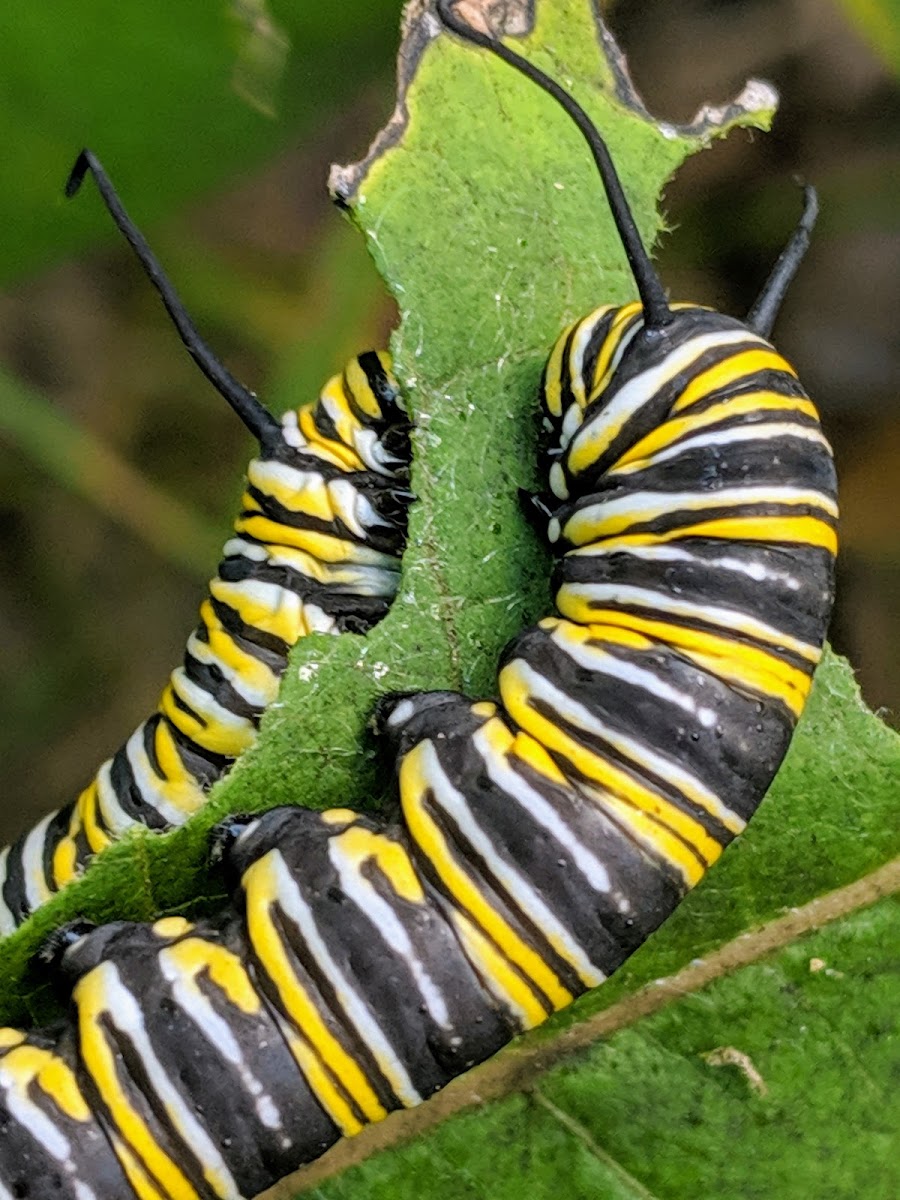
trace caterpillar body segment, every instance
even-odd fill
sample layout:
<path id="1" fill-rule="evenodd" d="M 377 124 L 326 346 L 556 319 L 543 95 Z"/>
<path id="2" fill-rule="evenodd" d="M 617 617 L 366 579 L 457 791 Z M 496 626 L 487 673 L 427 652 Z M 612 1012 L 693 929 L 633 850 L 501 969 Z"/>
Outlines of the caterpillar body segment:
<path id="1" fill-rule="evenodd" d="M 221 365 L 200 337 L 142 236 L 129 219 L 96 157 L 84 150 L 72 172 L 66 194 L 73 194 L 90 171 L 112 216 L 149 274 L 191 355 L 259 441 L 259 454 L 250 462 L 241 508 L 181 664 L 172 674 L 155 711 L 100 770 L 79 797 L 23 835 L 0 856 L 0 936 L 8 933 L 81 872 L 88 859 L 138 824 L 160 831 L 181 824 L 203 804 L 208 790 L 254 742 L 262 713 L 275 699 L 290 649 L 309 633 L 365 632 L 385 615 L 396 591 L 409 503 L 410 428 L 386 352 L 361 353 L 327 383 L 316 400 L 276 418 Z"/>
<path id="2" fill-rule="evenodd" d="M 435 861 L 453 863 L 455 853 L 477 865 L 468 889 L 493 913 L 513 912 L 522 929 L 542 930 L 541 958 L 571 993 L 574 983 L 560 963 L 558 945 L 606 975 L 664 918 L 746 824 L 783 760 L 820 656 L 833 596 L 836 494 L 831 452 L 792 369 L 772 348 L 728 318 L 681 306 L 659 339 L 639 341 L 627 310 L 605 310 L 565 332 L 550 356 L 542 400 L 551 437 L 546 452 L 551 488 L 540 500 L 548 515 L 548 538 L 558 553 L 554 579 L 557 614 L 515 637 L 500 659 L 497 706 L 439 693 L 402 697 L 384 721 L 398 741 L 400 791 L 406 819 L 433 825 Z M 574 875 L 575 847 L 610 877 L 602 906 L 581 879 L 543 912 L 541 905 Z M 763 374 L 741 363 L 749 344 L 768 361 Z M 684 428 L 685 414 L 717 414 L 699 433 Z M 610 934 L 605 953 L 595 942 Z M 549 823 L 540 835 L 537 812 Z"/>
<path id="3" fill-rule="evenodd" d="M 524 1023 L 486 988 L 480 976 L 481 952 L 467 953 L 442 889 L 433 885 L 416 846 L 404 834 L 342 809 L 319 813 L 280 808 L 251 823 L 228 853 L 231 869 L 241 880 L 237 908 L 217 921 L 195 923 L 172 917 L 149 926 L 120 922 L 64 939 L 58 959 L 73 988 L 71 1014 L 60 1031 L 0 1030 L 0 1119 L 10 1135 L 0 1139 L 0 1194 L 26 1194 L 33 1200 L 249 1199 L 335 1142 L 403 1107 L 412 1107 L 506 1042 Z"/>
<path id="4" fill-rule="evenodd" d="M 782 296 L 801 258 L 815 215 L 814 194 L 747 323 L 667 298 L 642 245 L 602 138 L 564 89 L 494 38 L 465 24 L 450 0 L 437 0 L 437 14 L 456 34 L 497 55 L 556 98 L 588 140 L 635 275 L 640 302 L 599 308 L 564 331 L 549 356 L 542 387 L 547 489 L 534 503 L 555 554 L 554 614 L 515 637 L 500 658 L 495 698 L 479 700 L 444 691 L 385 696 L 374 717 L 395 756 L 402 820 L 393 826 L 344 810 L 279 809 L 223 827 L 217 845 L 234 883 L 235 907 L 219 919 L 191 924 L 181 919 L 63 931 L 55 952 L 73 987 L 69 1016 L 60 1031 L 0 1031 L 0 1124 L 13 1132 L 0 1146 L 0 1187 L 44 1200 L 90 1200 L 93 1195 L 194 1200 L 247 1197 L 396 1109 L 410 1107 L 605 979 L 654 931 L 750 820 L 785 755 L 821 653 L 832 599 L 837 510 L 831 451 L 794 370 L 766 339 Z M 73 1121 L 92 1132 L 95 1164 L 72 1139 Z M 33 1043 L 46 1047 L 45 1071 L 15 1051 Z M 21 1147 L 25 1146 L 36 1180 L 22 1178 Z"/>

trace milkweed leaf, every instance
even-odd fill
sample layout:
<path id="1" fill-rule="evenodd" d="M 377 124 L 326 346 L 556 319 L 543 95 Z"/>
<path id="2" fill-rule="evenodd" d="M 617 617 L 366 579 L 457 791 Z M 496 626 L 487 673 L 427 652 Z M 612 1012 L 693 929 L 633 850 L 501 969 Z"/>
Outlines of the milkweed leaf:
<path id="1" fill-rule="evenodd" d="M 139 833 L 103 854 L 86 875 L 0 949 L 0 969 L 14 979 L 41 933 L 76 913 L 145 917 L 214 891 L 202 865 L 207 829 L 223 815 L 292 801 L 316 806 L 390 804 L 392 781 L 365 726 L 375 697 L 385 691 L 449 687 L 490 695 L 498 651 L 516 630 L 549 610 L 548 561 L 519 512 L 516 489 L 535 485 L 535 394 L 547 349 L 565 322 L 603 302 L 629 299 L 634 291 L 601 192 L 578 136 L 551 103 L 498 64 L 442 35 L 424 4 L 407 9 L 397 111 L 363 163 L 334 172 L 332 186 L 360 230 L 402 312 L 394 347 L 396 367 L 416 421 L 413 514 L 400 594 L 390 614 L 367 638 L 309 638 L 297 647 L 278 702 L 264 719 L 261 738 L 187 827 L 161 838 Z M 788 760 L 750 830 L 665 925 L 613 980 L 415 1113 L 401 1115 L 339 1147 L 276 1195 L 362 1198 L 411 1193 L 466 1197 L 520 1194 L 608 1197 L 676 1196 L 691 1187 L 706 1194 L 800 1196 L 773 1167 L 759 1191 L 743 1185 L 765 1136 L 813 1140 L 801 1166 L 822 1176 L 822 1143 L 846 1121 L 860 1138 L 838 1182 L 867 1177 L 883 1143 L 886 1068 L 867 1041 L 852 1074 L 864 1095 L 857 1108 L 835 1096 L 835 1083 L 856 1031 L 887 1028 L 888 963 L 880 943 L 894 916 L 895 877 L 883 869 L 900 851 L 894 804 L 900 741 L 863 707 L 846 663 L 827 655 Z M 526 31 L 521 48 L 570 86 L 607 135 L 644 236 L 651 243 L 663 228 L 657 201 L 667 179 L 685 157 L 735 125 L 767 125 L 775 103 L 771 90 L 756 83 L 731 105 L 705 111 L 687 128 L 657 125 L 633 93 L 622 58 L 587 0 L 539 0 L 535 14 L 506 5 Z M 797 1046 L 781 1061 L 777 1049 L 807 1010 L 817 1043 L 802 1075 Z M 38 1007 L 40 992 L 8 988 L 7 1007 Z M 847 991 L 864 976 L 871 981 L 864 1003 L 846 1005 Z M 802 1085 L 811 1088 L 823 1080 L 807 1115 L 799 1113 Z M 791 907 L 804 915 L 787 933 L 778 920 Z M 731 1129 L 736 1120 L 749 1148 L 737 1154 Z M 785 226 L 791 226 L 796 200 L 787 196 Z M 697 958 L 713 968 L 686 975 Z M 477 1112 L 465 1111 L 481 1096 L 491 1102 Z"/>

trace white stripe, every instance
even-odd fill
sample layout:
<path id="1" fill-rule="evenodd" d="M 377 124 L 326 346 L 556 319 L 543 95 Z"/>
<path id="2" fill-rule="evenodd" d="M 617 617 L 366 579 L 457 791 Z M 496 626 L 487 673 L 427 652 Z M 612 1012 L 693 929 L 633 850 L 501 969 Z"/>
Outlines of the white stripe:
<path id="1" fill-rule="evenodd" d="M 604 405 L 582 427 L 577 437 L 573 439 L 570 454 L 576 451 L 581 455 L 584 449 L 608 444 L 632 416 L 648 403 L 662 387 L 671 382 L 708 350 L 737 343 L 749 342 L 770 349 L 770 344 L 744 329 L 729 331 L 718 331 L 700 335 L 669 351 L 658 364 L 641 373 L 606 397 Z M 562 449 L 566 448 L 568 440 L 562 439 Z M 596 450 L 588 456 L 593 460 Z"/>
<path id="2" fill-rule="evenodd" d="M 365 538 L 369 529 L 376 526 L 390 529 L 390 523 L 378 514 L 367 497 L 347 479 L 337 479 L 329 482 L 327 486 L 328 497 L 334 514 L 358 537 Z"/>
<path id="3" fill-rule="evenodd" d="M 31 1071 L 28 1078 L 0 1060 L 0 1087 L 6 1092 L 6 1105 L 11 1116 L 44 1150 L 50 1157 L 61 1163 L 70 1162 L 72 1150 L 70 1142 L 50 1116 L 28 1096 L 28 1086 L 37 1080 Z"/>
<path id="4" fill-rule="evenodd" d="M 375 430 L 365 427 L 354 432 L 353 440 L 354 448 L 367 467 L 381 474 L 390 475 L 395 473 L 395 467 L 405 465 L 394 456 L 387 453 Z"/>
<path id="5" fill-rule="evenodd" d="M 212 648 L 209 642 L 200 638 L 195 631 L 189 638 L 186 647 L 187 653 L 199 663 L 217 668 L 232 688 L 247 704 L 263 710 L 276 696 L 280 679 L 267 664 L 257 659 L 253 660 L 256 670 L 268 676 L 267 681 L 258 688 L 253 687 L 240 667 L 236 667 L 222 659 Z M 248 653 L 240 646 L 241 653 Z"/>
<path id="6" fill-rule="evenodd" d="M 608 742 L 630 758 L 636 758 L 639 765 L 641 754 L 652 764 L 653 752 L 647 752 L 642 744 L 613 731 L 590 710 L 559 689 L 523 660 L 516 660 L 515 666 L 526 683 L 531 693 L 552 707 L 566 722 Z M 681 771 L 663 759 L 657 757 L 655 765 L 662 776 L 671 775 L 674 785 L 694 788 L 708 803 L 708 810 L 728 829 L 739 833 L 746 823 L 689 773 Z M 709 719 L 703 722 L 708 729 L 717 719 L 712 710 L 704 710 Z"/>
<path id="7" fill-rule="evenodd" d="M 200 719 L 201 728 L 196 733 L 195 740 L 202 745 L 203 733 L 202 723 L 219 725 L 225 730 L 255 737 L 256 727 L 251 719 L 232 712 L 221 703 L 204 687 L 188 677 L 183 667 L 178 667 L 171 674 L 170 683 L 174 693 L 195 712 Z M 189 720 L 189 716 L 185 713 L 185 718 Z"/>
<path id="8" fill-rule="evenodd" d="M 243 1087 L 253 1098 L 257 1115 L 262 1125 L 270 1129 L 280 1130 L 283 1125 L 282 1117 L 272 1097 L 248 1066 L 240 1046 L 229 1025 L 198 986 L 196 973 L 187 973 L 167 947 L 159 952 L 158 961 L 162 975 L 171 984 L 174 998 L 182 1010 L 214 1048 L 237 1069 Z"/>
<path id="9" fill-rule="evenodd" d="M 122 981 L 115 964 L 103 962 L 90 973 L 95 979 L 100 976 L 98 984 L 105 998 L 104 1015 L 109 1022 L 130 1039 L 139 1058 L 142 1071 L 147 1078 L 141 1089 L 145 1095 L 148 1084 L 162 1103 L 168 1119 L 185 1143 L 201 1162 L 207 1180 L 223 1200 L 243 1200 L 224 1159 L 207 1131 L 180 1094 L 157 1057 L 138 1002 Z M 110 1055 L 117 1057 L 117 1049 L 108 1042 L 106 1032 L 98 1027 L 95 1033 L 105 1041 Z M 215 1182 L 208 1177 L 214 1173 Z M 117 1079 L 115 1086 L 121 1086 Z"/>
<path id="10" fill-rule="evenodd" d="M 278 884 L 278 901 L 290 918 L 298 925 L 308 949 L 320 969 L 328 978 L 336 993 L 337 999 L 345 1015 L 374 1056 L 378 1065 L 397 1096 L 406 1107 L 412 1107 L 421 1102 L 422 1098 L 415 1088 L 398 1056 L 366 1003 L 350 984 L 336 963 L 319 931 L 312 912 L 303 898 L 290 870 L 280 852 L 273 851 Z"/>
<path id="11" fill-rule="evenodd" d="M 725 553 L 720 555 L 708 557 L 697 555 L 668 543 L 660 543 L 608 549 L 602 542 L 569 550 L 565 558 L 599 558 L 625 556 L 650 562 L 687 562 L 709 571 L 727 571 L 747 576 L 756 582 L 767 582 L 776 583 L 793 591 L 801 590 L 801 582 L 796 575 L 780 570 L 772 570 L 762 559 L 761 554 L 749 561 L 745 561 Z"/>
<path id="12" fill-rule="evenodd" d="M 607 868 L 578 838 L 553 806 L 517 772 L 510 765 L 508 756 L 496 756 L 483 729 L 479 729 L 472 739 L 483 761 L 487 775 L 500 789 L 514 797 L 536 823 L 545 828 L 570 857 L 573 863 L 593 890 L 604 895 L 611 894 L 611 882 Z M 627 896 L 615 896 L 620 912 L 630 911 L 631 906 Z"/>
<path id="13" fill-rule="evenodd" d="M 176 805 L 167 799 L 166 792 L 172 785 L 156 773 L 147 754 L 143 739 L 144 725 L 142 724 L 129 738 L 125 745 L 125 754 L 142 800 L 156 810 L 169 824 L 174 826 L 183 824 L 195 809 Z M 196 808 L 201 806 L 205 799 L 205 794 L 198 784 L 192 790 L 196 792 Z M 131 818 L 129 824 L 144 823 Z M 178 790 L 183 793 L 185 787 L 180 783 Z"/>
<path id="14" fill-rule="evenodd" d="M 605 374 L 606 380 L 610 379 L 620 363 L 629 345 L 644 328 L 643 314 L 639 312 L 632 315 L 630 319 L 631 327 L 626 329 L 625 333 L 621 335 L 620 339 L 607 367 Z M 592 402 L 605 394 L 607 384 L 603 384 L 601 389 L 594 388 L 589 399 Z"/>
<path id="15" fill-rule="evenodd" d="M 366 562 L 328 563 L 305 550 L 278 544 L 257 544 L 235 536 L 224 545 L 223 558 L 241 557 L 254 562 L 265 562 L 274 567 L 285 567 L 299 573 L 310 580 L 330 586 L 343 586 L 356 594 L 365 595 L 392 596 L 396 590 L 399 561 L 396 556 L 367 549 Z"/>
<path id="16" fill-rule="evenodd" d="M 286 616 L 288 631 L 301 629 L 305 620 L 309 622 L 311 613 L 318 622 L 315 626 L 316 631 L 332 632 L 335 624 L 331 618 L 320 620 L 323 611 L 314 605 L 305 604 L 297 594 L 289 588 L 251 578 L 236 582 L 224 581 L 217 577 L 210 584 L 210 594 L 213 599 L 231 608 L 240 619 L 250 626 L 265 629 L 272 623 L 283 624 Z M 248 621 L 242 614 L 246 612 L 248 604 L 251 610 L 257 607 L 272 615 L 272 621 L 254 618 Z"/>
<path id="17" fill-rule="evenodd" d="M 435 800 L 451 818 L 523 915 L 534 922 L 557 953 L 574 968 L 585 984 L 595 986 L 605 979 L 604 974 L 588 957 L 569 929 L 563 924 L 542 899 L 536 890 L 518 870 L 495 852 L 493 842 L 479 824 L 465 797 L 451 782 L 445 772 L 433 742 L 424 742 L 421 747 L 426 763 L 425 771 Z M 511 799 L 518 800 L 515 789 L 511 794 Z"/>
<path id="18" fill-rule="evenodd" d="M 569 384 L 575 400 L 563 415 L 563 419 L 560 429 L 560 448 L 564 449 L 582 425 L 586 408 L 605 393 L 605 385 L 599 389 L 593 385 L 590 395 L 586 394 L 584 384 L 584 355 L 588 344 L 594 334 L 596 325 L 613 307 L 608 305 L 600 308 L 583 320 L 579 326 L 579 331 L 572 344 L 568 365 Z M 609 379 L 620 363 L 628 346 L 644 325 L 642 314 L 638 312 L 631 317 L 632 326 L 620 338 L 607 366 L 604 378 Z M 609 339 L 610 332 L 601 344 L 600 351 Z"/>
<path id="19" fill-rule="evenodd" d="M 128 813 L 121 805 L 111 779 L 112 759 L 102 764 L 96 776 L 97 792 L 97 807 L 104 826 L 114 840 L 136 825 L 136 819 Z"/>
<path id="20" fill-rule="evenodd" d="M 295 409 L 289 409 L 283 415 L 281 421 L 281 434 L 286 444 L 291 448 L 302 451 L 308 450 L 309 446 L 307 440 L 300 430 L 299 425 L 299 412 Z M 248 468 L 248 472 L 257 460 L 253 460 Z"/>
<path id="21" fill-rule="evenodd" d="M 712 605 L 701 600 L 694 603 L 679 600 L 666 593 L 640 587 L 616 583 L 566 583 L 559 592 L 576 596 L 589 604 L 600 603 L 611 606 L 636 607 L 664 613 L 672 616 L 698 620 L 725 630 L 738 632 L 770 645 L 775 649 L 787 649 L 805 658 L 818 661 L 820 649 L 791 636 L 779 629 L 748 615 L 741 610 Z M 598 614 L 597 621 L 602 623 L 602 614 Z"/>
<path id="22" fill-rule="evenodd" d="M 0 854 L 0 936 L 6 936 L 14 931 L 18 927 L 11 911 L 3 897 L 3 888 L 7 882 L 8 858 L 11 847 L 5 847 Z"/>
<path id="23" fill-rule="evenodd" d="M 585 391 L 583 375 L 585 351 L 597 325 L 613 308 L 609 305 L 604 305 L 595 310 L 580 321 L 571 343 L 567 360 L 564 364 L 564 370 L 567 370 L 569 378 L 568 382 L 579 411 L 579 417 L 583 417 L 583 411 L 587 406 L 588 399 Z M 562 415 L 568 417 L 568 412 Z"/>
<path id="24" fill-rule="evenodd" d="M 352 445 L 366 467 L 383 475 L 395 475 L 396 469 L 406 466 L 404 462 L 388 452 L 373 428 L 356 426 L 352 432 Z M 347 470 L 345 463 L 337 456 L 318 444 L 310 443 L 299 429 L 299 410 L 289 410 L 283 415 L 281 432 L 286 445 L 301 452 L 306 453 L 343 471 Z M 336 425 L 346 419 L 346 414 L 338 413 L 339 420 L 334 421 Z M 330 407 L 326 402 L 323 406 L 327 412 Z M 338 437 L 343 446 L 348 444 Z M 325 399 L 320 395 L 320 404 Z"/>
<path id="25" fill-rule="evenodd" d="M 635 462 L 611 469 L 607 475 L 608 479 L 641 471 L 652 465 L 663 463 L 708 446 L 725 446 L 739 443 L 781 438 L 793 438 L 821 445 L 830 452 L 829 444 L 822 433 L 817 429 L 799 424 L 784 422 L 770 422 L 731 428 L 717 431 L 712 430 L 669 445 Z"/>
<path id="26" fill-rule="evenodd" d="M 626 757 L 638 763 L 644 762 L 652 772 L 671 782 L 689 798 L 694 794 L 697 801 L 728 828 L 738 834 L 747 824 L 735 811 L 731 809 L 693 773 L 650 748 L 646 743 L 619 732 L 597 718 L 597 725 L 605 739 Z M 551 636 L 556 645 L 570 658 L 586 669 L 630 684 L 648 692 L 656 700 L 667 688 L 655 673 L 632 665 L 601 649 L 584 647 L 580 642 L 569 643 L 557 628 Z M 704 728 L 710 728 L 716 716 L 710 708 L 694 706 L 694 711 Z"/>
<path id="27" fill-rule="evenodd" d="M 565 538 L 575 541 L 585 534 L 596 537 L 595 527 L 618 518 L 642 523 L 677 512 L 703 512 L 704 510 L 757 505 L 802 505 L 820 509 L 827 514 L 836 518 L 838 513 L 836 504 L 828 497 L 816 490 L 787 486 L 752 486 L 723 488 L 715 491 L 652 492 L 639 492 L 613 499 L 599 501 L 581 508 L 570 517 L 563 531 Z"/>
<path id="28" fill-rule="evenodd" d="M 338 632 L 335 619 L 318 606 L 311 604 L 304 604 L 303 609 L 304 618 L 309 627 L 309 633 L 326 633 L 330 634 Z"/>
<path id="29" fill-rule="evenodd" d="M 308 513 L 308 504 L 304 503 L 312 495 L 317 495 L 321 498 L 325 492 L 325 482 L 321 471 L 301 469 L 273 459 L 255 459 L 249 465 L 247 475 L 250 484 L 267 495 L 277 492 L 273 497 L 277 503 L 284 503 L 291 513 Z M 286 503 L 282 496 L 284 492 L 290 493 Z"/>
<path id="30" fill-rule="evenodd" d="M 429 1014 L 436 1023 L 446 1028 L 450 1027 L 450 1017 L 443 994 L 420 961 L 407 931 L 391 905 L 380 895 L 370 881 L 362 876 L 356 864 L 344 851 L 338 838 L 331 838 L 328 844 L 329 859 L 337 872 L 341 888 L 348 898 L 353 901 L 365 917 L 378 927 L 378 931 L 394 952 L 406 962 Z"/>
<path id="31" fill-rule="evenodd" d="M 299 621 L 300 599 L 294 592 L 277 584 L 252 578 L 239 581 L 223 581 L 218 577 L 210 582 L 210 593 L 213 598 L 233 608 L 238 615 L 248 603 L 252 606 L 258 606 L 271 613 L 280 614 L 286 610 L 290 613 L 292 624 L 296 625 Z"/>
<path id="32" fill-rule="evenodd" d="M 234 557 L 243 557 L 258 562 L 264 562 L 269 556 L 269 548 L 265 545 L 251 542 L 237 536 L 229 539 L 223 547 L 223 558 Z"/>
<path id="33" fill-rule="evenodd" d="M 572 659 L 588 670 L 602 672 L 648 692 L 656 699 L 667 701 L 688 713 L 706 727 L 712 727 L 718 719 L 714 709 L 698 704 L 690 693 L 677 689 L 653 672 L 618 659 L 613 660 L 612 656 L 596 648 L 586 646 L 579 640 L 567 641 L 563 622 L 551 634 L 552 640 Z M 525 662 L 518 658 L 516 662 Z"/>
<path id="34" fill-rule="evenodd" d="M 52 813 L 43 819 L 29 832 L 24 841 L 20 855 L 22 863 L 26 903 L 32 912 L 49 899 L 52 893 L 47 883 L 43 862 L 43 849 L 44 835 L 48 825 L 56 814 Z"/>

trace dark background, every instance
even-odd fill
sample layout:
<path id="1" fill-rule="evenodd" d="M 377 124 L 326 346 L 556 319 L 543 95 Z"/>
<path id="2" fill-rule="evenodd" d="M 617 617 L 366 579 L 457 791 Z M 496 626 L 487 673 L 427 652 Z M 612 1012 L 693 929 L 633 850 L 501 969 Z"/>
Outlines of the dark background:
<path id="1" fill-rule="evenodd" d="M 62 0 L 52 7 L 11 3 L 0 17 L 0 131 L 6 155 L 0 210 L 0 844 L 73 795 L 154 705 L 168 672 L 178 660 L 238 501 L 251 441 L 187 359 L 146 282 L 105 221 L 89 188 L 69 205 L 58 200 L 66 168 L 86 140 L 101 154 L 200 326 L 234 372 L 278 409 L 307 400 L 350 353 L 385 341 L 395 315 L 358 239 L 328 204 L 324 184 L 329 163 L 357 158 L 392 108 L 397 0 L 345 0 L 340 6 L 236 0 L 231 4 L 138 6 L 130 0 Z M 900 710 L 900 409 L 896 396 L 900 249 L 897 195 L 899 19 L 873 34 L 855 25 L 852 5 L 818 0 L 624 0 L 607 8 L 642 95 L 655 116 L 687 120 L 703 102 L 731 98 L 751 74 L 773 80 L 783 99 L 772 135 L 737 134 L 691 161 L 668 190 L 665 205 L 673 230 L 661 248 L 661 271 L 673 294 L 739 314 L 747 309 L 799 211 L 795 175 L 818 184 L 823 212 L 815 242 L 777 330 L 778 345 L 798 366 L 835 446 L 842 485 L 843 541 L 833 643 L 855 663 L 867 701 L 897 724 Z"/>

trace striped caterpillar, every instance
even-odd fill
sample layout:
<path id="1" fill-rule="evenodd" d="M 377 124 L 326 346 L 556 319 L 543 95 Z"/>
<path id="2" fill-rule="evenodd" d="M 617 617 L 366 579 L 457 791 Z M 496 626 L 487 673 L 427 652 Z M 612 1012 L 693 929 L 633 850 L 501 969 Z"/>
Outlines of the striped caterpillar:
<path id="1" fill-rule="evenodd" d="M 39 1200 L 191 1200 L 250 1196 L 391 1110 L 411 1106 L 605 978 L 660 924 L 753 814 L 786 751 L 821 651 L 832 597 L 836 510 L 831 453 L 794 371 L 766 339 L 816 216 L 814 195 L 746 323 L 688 304 L 669 304 L 644 251 L 602 139 L 569 95 L 507 47 L 460 21 L 447 0 L 437 10 L 450 30 L 507 61 L 555 97 L 587 136 L 634 270 L 641 302 L 599 309 L 565 329 L 550 354 L 542 385 L 547 491 L 532 502 L 555 553 L 555 614 L 517 636 L 500 657 L 497 700 L 473 701 L 452 691 L 391 695 L 380 701 L 375 722 L 395 753 L 403 822 L 392 826 L 346 810 L 276 809 L 256 819 L 235 819 L 218 831 L 217 846 L 236 885 L 235 908 L 214 921 L 67 927 L 48 948 L 72 988 L 72 1013 L 57 1030 L 0 1031 L 0 1093 L 4 1106 L 0 1177 L 7 1194 Z"/>
<path id="2" fill-rule="evenodd" d="M 409 428 L 387 353 L 370 351 L 357 357 L 327 383 L 316 401 L 288 411 L 279 422 L 219 363 L 197 333 L 141 234 L 129 219 L 96 156 L 84 150 L 74 166 L 65 192 L 74 196 L 88 171 L 93 175 L 105 204 L 154 283 L 190 354 L 259 442 L 260 452 L 250 463 L 240 512 L 179 667 L 172 674 L 155 711 L 102 767 L 75 801 L 49 815 L 0 854 L 0 935 L 8 933 L 81 871 L 88 859 L 138 823 L 160 831 L 181 824 L 204 803 L 208 790 L 254 742 L 262 713 L 275 699 L 291 646 L 311 632 L 365 632 L 385 615 L 396 590 L 408 505 Z"/>

